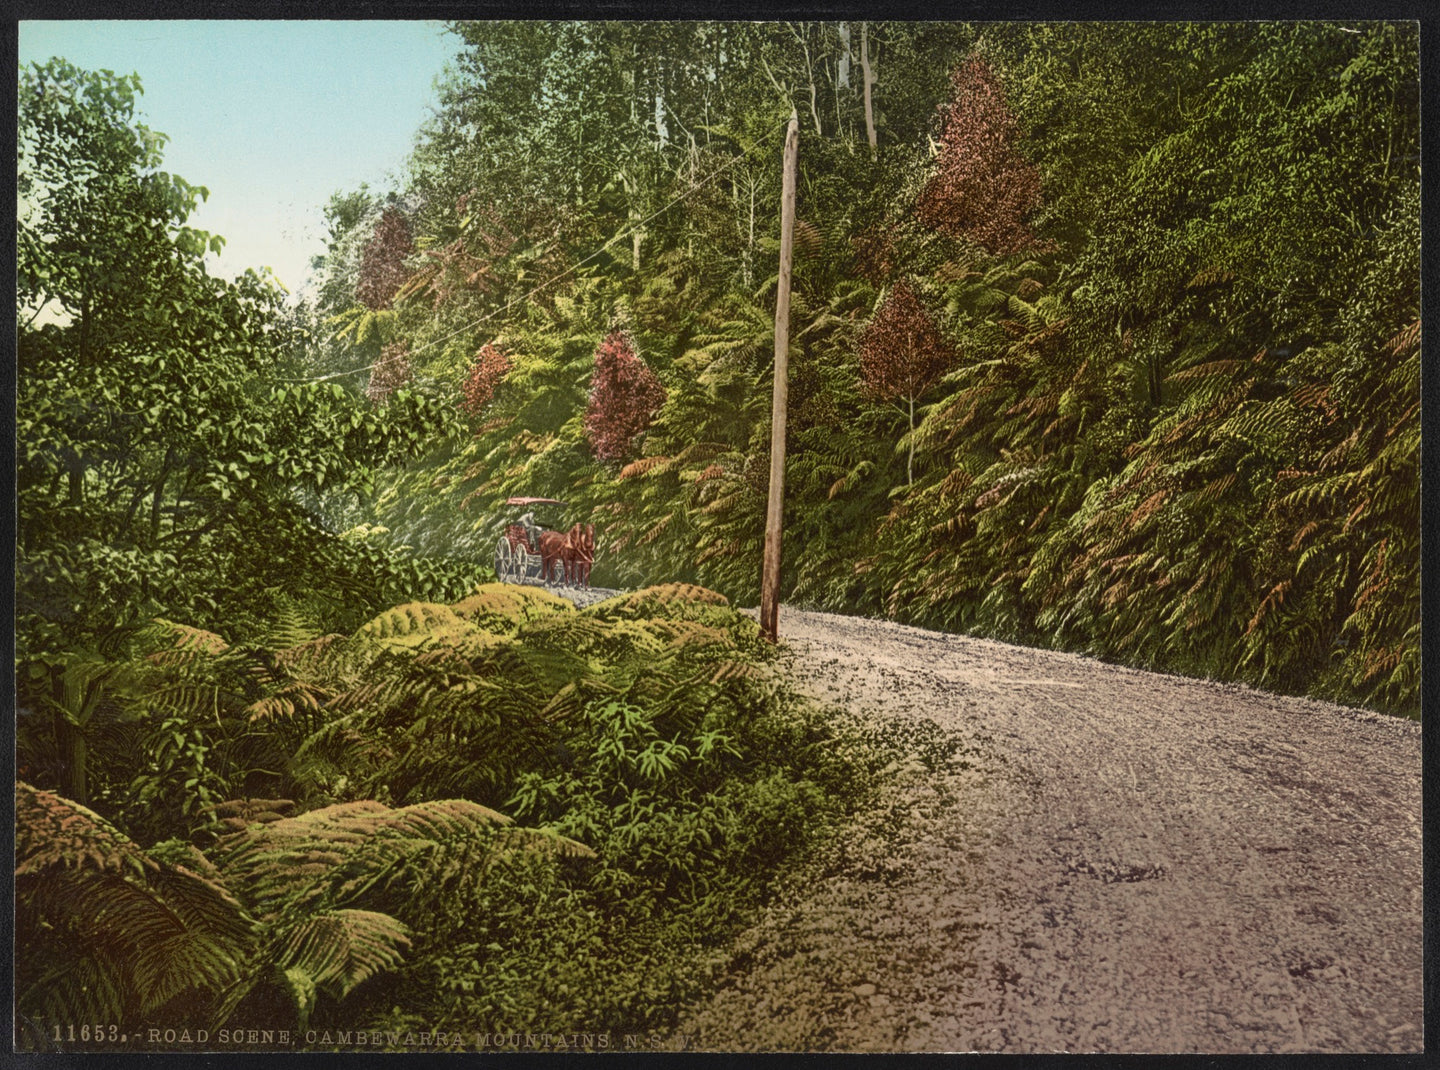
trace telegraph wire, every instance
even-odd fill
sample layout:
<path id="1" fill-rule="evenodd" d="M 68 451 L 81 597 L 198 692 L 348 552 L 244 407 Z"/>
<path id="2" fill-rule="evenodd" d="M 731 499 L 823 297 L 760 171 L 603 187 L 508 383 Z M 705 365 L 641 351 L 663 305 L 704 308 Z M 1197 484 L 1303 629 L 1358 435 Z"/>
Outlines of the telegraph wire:
<path id="1" fill-rule="evenodd" d="M 418 353 L 470 330 L 528 300 L 536 294 L 573 273 L 602 254 L 614 243 L 635 233 L 648 223 L 696 193 L 756 151 L 758 145 L 736 155 L 698 183 L 651 214 L 615 234 L 592 253 L 563 271 L 502 306 L 446 334 L 425 343 L 411 352 Z M 268 382 L 301 384 L 320 382 L 352 375 L 373 368 L 374 361 L 352 368 L 315 377 L 269 379 Z"/>

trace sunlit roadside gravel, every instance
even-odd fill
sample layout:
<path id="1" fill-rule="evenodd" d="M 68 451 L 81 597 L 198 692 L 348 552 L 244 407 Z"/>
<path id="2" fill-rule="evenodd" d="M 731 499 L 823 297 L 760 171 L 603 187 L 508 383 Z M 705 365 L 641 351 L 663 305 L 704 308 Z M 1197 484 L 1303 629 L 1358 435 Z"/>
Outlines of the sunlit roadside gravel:
<path id="1" fill-rule="evenodd" d="M 558 584 L 541 584 L 537 581 L 526 585 L 533 586 L 542 586 L 550 593 L 568 599 L 581 608 L 594 604 L 621 593 L 619 589 L 611 589 L 596 587 L 583 587 Z"/>
<path id="2" fill-rule="evenodd" d="M 878 804 L 792 878 L 789 891 L 740 940 L 717 992 L 682 1016 L 680 1030 L 704 1049 L 1151 1052 L 1422 1051 L 1420 730 L 1413 722 L 1230 686 L 1141 672 L 1077 657 L 875 622 L 785 609 L 780 622 L 796 676 L 811 694 L 882 726 L 930 720 L 954 736 L 955 755 L 933 771 L 914 762 L 893 772 Z"/>

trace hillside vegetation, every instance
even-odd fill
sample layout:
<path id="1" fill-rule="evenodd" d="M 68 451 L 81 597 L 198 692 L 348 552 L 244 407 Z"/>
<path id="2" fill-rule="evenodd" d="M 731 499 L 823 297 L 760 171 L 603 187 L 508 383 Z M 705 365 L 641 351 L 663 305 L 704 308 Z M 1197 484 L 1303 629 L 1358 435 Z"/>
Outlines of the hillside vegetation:
<path id="1" fill-rule="evenodd" d="M 792 339 L 783 597 L 799 605 L 891 618 L 1413 714 L 1419 710 L 1419 211 L 1417 39 L 1411 25 L 868 25 L 849 24 L 699 25 L 489 24 L 456 27 L 467 46 L 417 147 L 408 185 L 383 196 L 360 190 L 331 203 L 335 233 L 314 329 L 349 332 L 316 350 L 315 366 L 379 397 L 400 381 L 454 397 L 467 421 L 420 463 L 382 476 L 368 518 L 423 552 L 486 554 L 499 501 L 513 493 L 553 495 L 601 527 L 597 583 L 695 582 L 755 604 L 767 477 L 781 129 L 793 106 L 802 120 Z M 873 143 L 867 136 L 862 54 L 870 70 Z"/>
<path id="2" fill-rule="evenodd" d="M 453 23 L 460 51 L 394 188 L 339 190 L 323 210 L 329 236 L 311 288 L 291 301 L 267 272 L 212 278 L 203 259 L 224 241 L 187 223 L 208 191 L 162 169 L 166 137 L 142 123 L 139 78 L 51 60 L 20 72 L 17 270 L 17 996 L 22 1043 L 45 1044 L 58 1021 L 349 1022 L 436 1029 L 447 1023 L 661 1026 L 710 948 L 762 900 L 779 862 L 860 795 L 875 756 L 795 702 L 741 607 L 757 601 L 769 446 L 783 128 L 800 120 L 782 595 L 792 605 L 879 617 L 1419 716 L 1420 219 L 1418 25 L 1403 23 L 530 23 Z M 512 495 L 563 500 L 557 523 L 596 525 L 595 585 L 635 592 L 582 609 L 541 591 L 487 582 Z"/>

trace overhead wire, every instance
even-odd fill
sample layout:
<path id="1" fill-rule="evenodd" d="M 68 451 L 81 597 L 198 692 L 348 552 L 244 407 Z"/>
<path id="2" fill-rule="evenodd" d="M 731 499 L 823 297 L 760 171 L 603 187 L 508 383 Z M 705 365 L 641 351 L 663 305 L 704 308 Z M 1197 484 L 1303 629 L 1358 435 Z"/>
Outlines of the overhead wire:
<path id="1" fill-rule="evenodd" d="M 634 234 L 648 223 L 699 191 L 740 162 L 753 154 L 761 145 L 757 145 L 739 153 L 700 181 L 659 209 L 615 234 L 589 255 L 502 306 L 446 334 L 425 343 L 411 352 L 418 353 L 468 331 L 526 301 L 541 291 L 572 274 L 587 263 L 603 254 L 614 243 Z M 349 369 L 314 377 L 269 379 L 270 382 L 299 384 L 319 382 L 340 378 L 370 369 L 374 365 L 372 361 Z"/>

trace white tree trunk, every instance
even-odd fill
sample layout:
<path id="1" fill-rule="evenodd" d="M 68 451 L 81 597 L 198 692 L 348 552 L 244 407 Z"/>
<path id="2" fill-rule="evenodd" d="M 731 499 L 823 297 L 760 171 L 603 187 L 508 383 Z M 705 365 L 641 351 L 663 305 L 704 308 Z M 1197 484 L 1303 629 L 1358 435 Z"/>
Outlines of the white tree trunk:
<path id="1" fill-rule="evenodd" d="M 870 61 L 868 45 L 868 23 L 862 21 L 861 32 L 861 49 L 860 54 L 862 73 L 864 112 L 868 142 L 872 158 L 876 157 L 878 149 L 877 134 L 873 116 L 872 89 L 875 82 L 875 76 Z"/>
<path id="2" fill-rule="evenodd" d="M 914 409 L 914 398 L 913 394 L 908 398 L 909 406 L 909 428 L 907 468 L 907 486 L 913 485 L 914 434 L 915 430 Z"/>

